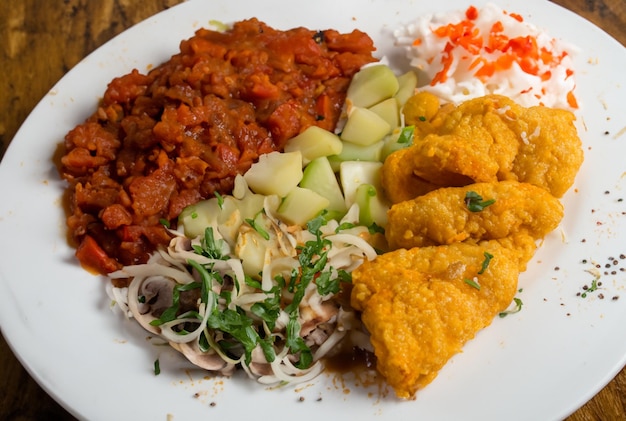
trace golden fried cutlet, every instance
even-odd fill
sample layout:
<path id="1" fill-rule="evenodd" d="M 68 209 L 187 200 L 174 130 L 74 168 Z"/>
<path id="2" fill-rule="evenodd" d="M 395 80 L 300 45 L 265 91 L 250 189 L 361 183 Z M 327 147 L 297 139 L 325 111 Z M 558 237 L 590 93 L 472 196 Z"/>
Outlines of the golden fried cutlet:
<path id="1" fill-rule="evenodd" d="M 542 187 L 560 198 L 571 186 L 583 160 L 582 145 L 575 126 L 573 112 L 540 106 L 524 108 L 505 96 L 490 95 L 466 101 L 452 110 L 448 107 L 441 109 L 441 115 L 436 115 L 429 120 L 429 131 L 418 132 L 406 156 L 409 161 L 402 164 L 412 167 L 414 174 L 431 183 L 441 186 L 460 186 L 476 182 L 488 182 L 507 180 L 526 182 Z"/>
<path id="2" fill-rule="evenodd" d="M 524 253 L 505 247 L 498 241 L 489 241 L 478 244 L 458 243 L 449 245 L 397 250 L 382 255 L 362 265 L 353 272 L 352 306 L 362 313 L 362 319 L 370 334 L 376 357 L 378 370 L 401 398 L 410 398 L 434 379 L 449 359 L 461 350 L 463 345 L 480 330 L 489 325 L 495 316 L 509 306 L 516 292 L 519 268 L 526 257 Z"/>
<path id="3" fill-rule="evenodd" d="M 410 162 L 406 157 L 407 153 L 410 153 L 411 148 L 405 148 L 390 154 L 384 162 L 381 171 L 381 184 L 387 198 L 393 203 L 397 203 L 417 197 L 433 190 L 439 187 L 419 177 L 413 173 L 413 169 L 411 165 L 406 165 Z"/>
<path id="4" fill-rule="evenodd" d="M 536 239 L 540 239 L 557 227 L 563 216 L 563 207 L 559 200 L 543 189 L 527 183 L 519 183 L 512 180 L 493 183 L 477 183 L 462 187 L 451 187 L 441 188 L 414 199 L 394 204 L 388 212 L 388 221 L 385 232 L 390 249 L 405 248 L 450 244 L 471 239 L 476 241 L 505 238 L 515 233 L 525 233 Z M 484 203 L 493 200 L 493 204 L 485 207 L 480 211 L 471 211 L 467 197 L 469 193 L 479 196 Z"/>

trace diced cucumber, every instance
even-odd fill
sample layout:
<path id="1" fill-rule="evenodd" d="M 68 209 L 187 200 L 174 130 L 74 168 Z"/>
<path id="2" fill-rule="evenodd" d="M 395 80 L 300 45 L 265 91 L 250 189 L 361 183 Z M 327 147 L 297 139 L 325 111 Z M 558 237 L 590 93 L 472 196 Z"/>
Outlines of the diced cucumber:
<path id="1" fill-rule="evenodd" d="M 382 151 L 384 144 L 382 140 L 371 145 L 363 146 L 347 142 L 345 142 L 342 152 L 338 155 L 329 158 L 336 159 L 340 162 L 347 161 L 381 161 L 382 155 Z"/>
<path id="2" fill-rule="evenodd" d="M 340 180 L 346 203 L 348 209 L 355 201 L 356 189 L 363 184 L 368 184 L 372 185 L 378 189 L 380 188 L 380 171 L 383 165 L 381 162 L 359 161 L 345 161 L 340 164 Z"/>
<path id="3" fill-rule="evenodd" d="M 343 143 L 337 135 L 331 132 L 316 126 L 310 126 L 300 134 L 288 140 L 284 148 L 285 152 L 301 151 L 302 155 L 303 163 L 305 165 L 319 157 L 339 154 L 343 148 Z"/>
<path id="4" fill-rule="evenodd" d="M 355 196 L 355 201 L 359 206 L 359 220 L 360 224 L 368 226 L 372 225 L 374 223 L 382 227 L 385 227 L 387 223 L 387 211 L 389 210 L 389 206 L 380 194 L 376 187 L 370 184 L 362 184 L 356 189 Z"/>
<path id="5" fill-rule="evenodd" d="M 183 225 L 185 236 L 190 238 L 194 238 L 205 233 L 205 229 L 210 226 L 216 226 L 218 216 L 220 209 L 218 202 L 216 198 L 209 199 L 200 201 L 195 204 L 185 207 L 178 217 L 178 222 Z"/>
<path id="6" fill-rule="evenodd" d="M 398 150 L 409 147 L 413 144 L 413 136 L 414 126 L 407 126 L 403 128 L 395 130 L 392 134 L 385 139 L 384 144 L 381 155 L 382 155 L 381 160 L 382 162 L 392 153 Z"/>
<path id="7" fill-rule="evenodd" d="M 390 132 L 391 128 L 388 123 L 374 112 L 366 108 L 358 107 L 353 107 L 348 116 L 347 120 L 340 137 L 344 141 L 366 146 L 382 140 L 384 136 Z"/>
<path id="8" fill-rule="evenodd" d="M 414 95 L 417 86 L 418 80 L 417 76 L 415 72 L 411 70 L 397 77 L 399 84 L 398 90 L 395 95 L 399 106 L 402 107 L 410 97 Z"/>
<path id="9" fill-rule="evenodd" d="M 332 169 L 334 173 L 339 173 L 340 169 L 340 163 L 345 162 L 336 155 L 333 155 L 328 157 L 327 158 Z M 345 143 L 344 145 L 344 151 L 345 149 Z"/>
<path id="10" fill-rule="evenodd" d="M 381 64 L 377 64 L 364 67 L 354 75 L 350 85 L 347 91 L 347 102 L 353 106 L 368 108 L 384 100 L 393 96 L 398 91 L 399 85 L 398 79 L 393 72 L 387 65 Z"/>
<path id="11" fill-rule="evenodd" d="M 250 188 L 256 193 L 266 195 L 277 195 L 281 197 L 285 197 L 289 191 L 296 187 L 301 180 L 303 175 L 302 166 L 302 155 L 300 151 L 295 151 L 286 153 L 274 152 L 260 156 L 258 162 L 254 163 L 248 171 L 244 174 L 244 178 Z"/>
<path id="12" fill-rule="evenodd" d="M 389 124 L 391 131 L 399 127 L 400 123 L 400 116 L 399 109 L 400 107 L 397 98 L 389 98 L 369 108 L 370 110 L 374 112 Z"/>
<path id="13" fill-rule="evenodd" d="M 307 188 L 296 187 L 288 193 L 279 207 L 276 214 L 284 221 L 291 224 L 304 226 L 306 222 L 316 217 L 321 212 L 329 206 L 330 200 Z"/>
<path id="14" fill-rule="evenodd" d="M 259 233 L 259 229 L 269 234 L 270 230 L 267 224 L 267 220 L 260 212 L 253 220 L 254 227 L 246 225 L 243 226 L 237 238 L 235 252 L 241 261 L 243 268 L 245 274 L 252 277 L 258 278 L 259 274 L 263 269 L 265 265 L 267 248 L 271 243 Z"/>
<path id="15" fill-rule="evenodd" d="M 307 188 L 328 199 L 329 203 L 327 208 L 329 212 L 333 212 L 334 218 L 343 216 L 347 210 L 344 197 L 335 174 L 327 157 L 319 157 L 309 163 L 304 170 L 304 174 L 299 186 L 303 188 Z"/>

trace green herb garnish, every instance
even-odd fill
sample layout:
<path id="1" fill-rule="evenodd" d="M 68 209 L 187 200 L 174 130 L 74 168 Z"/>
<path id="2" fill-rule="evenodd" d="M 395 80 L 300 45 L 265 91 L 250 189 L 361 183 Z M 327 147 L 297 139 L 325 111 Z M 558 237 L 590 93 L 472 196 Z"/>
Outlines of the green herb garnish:
<path id="1" fill-rule="evenodd" d="M 353 223 L 348 222 L 344 222 L 340 224 L 335 230 L 336 233 L 340 232 L 342 230 L 350 229 L 355 227 L 356 225 Z"/>
<path id="2" fill-rule="evenodd" d="M 202 255 L 211 259 L 215 259 L 219 260 L 228 258 L 228 256 L 224 256 L 222 253 L 223 240 L 216 240 L 214 236 L 213 228 L 208 226 L 205 230 L 205 234 L 201 241 L 201 246 L 193 245 L 193 248 L 196 254 Z"/>
<path id="3" fill-rule="evenodd" d="M 494 256 L 487 252 L 484 252 L 484 256 L 485 258 L 482 264 L 482 266 L 478 274 L 482 274 L 485 272 L 488 267 L 491 260 Z"/>
<path id="4" fill-rule="evenodd" d="M 154 372 L 155 376 L 159 375 L 161 371 L 160 368 L 160 362 L 158 358 L 154 361 Z"/>
<path id="5" fill-rule="evenodd" d="M 270 239 L 270 236 L 268 232 L 262 227 L 257 223 L 255 219 L 248 218 L 244 220 L 259 234 L 260 236 L 266 240 L 266 241 Z"/>
<path id="6" fill-rule="evenodd" d="M 411 125 L 403 128 L 401 131 L 397 141 L 398 144 L 409 145 L 413 144 L 415 126 Z"/>
<path id="7" fill-rule="evenodd" d="M 472 279 L 465 278 L 464 281 L 465 283 L 478 290 L 482 289 L 481 288 L 481 287 L 476 280 Z"/>
<path id="8" fill-rule="evenodd" d="M 224 199 L 222 195 L 219 192 L 215 191 L 214 194 L 217 199 L 217 202 L 220 209 L 223 209 Z"/>
<path id="9" fill-rule="evenodd" d="M 466 195 L 464 200 L 467 207 L 471 212 L 479 212 L 483 210 L 487 207 L 495 203 L 495 199 L 486 200 L 484 201 L 482 197 L 477 193 L 473 191 L 467 191 Z"/>
<path id="10" fill-rule="evenodd" d="M 599 278 L 592 279 L 591 286 L 587 287 L 584 288 L 585 292 L 584 291 L 581 295 L 582 298 L 586 298 L 588 293 L 595 292 L 598 288 L 599 287 L 598 282 Z"/>
<path id="11" fill-rule="evenodd" d="M 507 315 L 516 313 L 520 311 L 521 311 L 523 304 L 522 300 L 518 298 L 514 298 L 515 306 L 513 309 L 504 311 L 499 313 L 499 317 L 502 318 L 506 317 Z"/>

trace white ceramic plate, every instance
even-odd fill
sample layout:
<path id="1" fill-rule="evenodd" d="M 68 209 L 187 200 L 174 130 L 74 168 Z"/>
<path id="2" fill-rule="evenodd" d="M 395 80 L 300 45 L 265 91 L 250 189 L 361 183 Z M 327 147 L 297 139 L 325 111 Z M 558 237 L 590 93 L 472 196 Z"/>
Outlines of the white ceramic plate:
<path id="1" fill-rule="evenodd" d="M 625 243 L 621 237 L 626 231 L 624 178 L 626 149 L 624 114 L 626 107 L 626 50 L 620 44 L 583 19 L 545 0 L 503 1 L 502 8 L 519 13 L 549 33 L 577 45 L 578 95 L 583 105 L 578 121 L 587 156 L 574 187 L 564 199 L 566 214 L 561 227 L 547 239 L 520 280 L 523 311 L 496 321 L 467 345 L 413 401 L 398 401 L 389 389 L 377 385 L 369 388 L 346 376 L 324 375 L 305 387 L 270 390 L 240 377 L 232 379 L 207 379 L 200 371 L 187 370 L 174 352 L 148 344 L 144 331 L 110 312 L 104 289 L 105 281 L 81 270 L 66 242 L 61 196 L 64 188 L 50 159 L 66 132 L 92 113 L 109 80 L 135 68 L 145 71 L 177 52 L 178 44 L 212 19 L 229 22 L 255 16 L 281 29 L 304 25 L 312 29 L 366 30 L 374 39 L 381 55 L 385 53 L 398 65 L 403 55 L 392 51 L 390 29 L 422 13 L 468 7 L 467 0 L 418 1 L 406 0 L 333 1 L 223 0 L 188 2 L 148 19 L 97 50 L 73 69 L 41 100 L 12 142 L 0 168 L 0 318 L 3 334 L 19 359 L 44 389 L 77 417 L 93 420 L 186 419 L 332 419 L 347 417 L 364 420 L 432 419 L 561 419 L 579 407 L 609 381 L 626 363 L 626 274 Z M 595 278 L 589 270 L 600 264 L 602 287 L 585 298 L 576 295 Z M 160 358 L 162 375 L 154 376 L 153 361 Z"/>

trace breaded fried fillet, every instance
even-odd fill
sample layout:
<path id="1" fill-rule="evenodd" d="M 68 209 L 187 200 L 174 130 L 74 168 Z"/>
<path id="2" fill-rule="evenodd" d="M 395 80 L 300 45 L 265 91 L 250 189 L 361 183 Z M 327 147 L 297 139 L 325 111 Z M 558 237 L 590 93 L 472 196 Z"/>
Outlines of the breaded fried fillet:
<path id="1" fill-rule="evenodd" d="M 409 147 L 395 152 L 388 156 L 381 169 L 381 184 L 385 193 L 387 198 L 393 203 L 397 203 L 417 197 L 433 190 L 439 187 L 419 177 L 413 173 L 413 168 L 410 164 L 410 158 L 406 157 L 411 150 Z"/>
<path id="2" fill-rule="evenodd" d="M 468 239 L 480 240 L 501 239 L 515 233 L 525 233 L 536 239 L 540 239 L 557 227 L 563 216 L 563 207 L 559 200 L 543 189 L 527 183 L 519 183 L 512 180 L 493 183 L 477 183 L 462 187 L 453 187 L 441 188 L 414 199 L 394 204 L 388 212 L 388 221 L 385 232 L 390 249 L 418 247 L 434 245 L 441 245 L 464 241 Z M 478 195 L 482 201 L 494 201 L 480 211 L 471 211 L 467 197 L 468 193 Z"/>
<path id="3" fill-rule="evenodd" d="M 461 350 L 463 345 L 480 330 L 489 325 L 494 317 L 509 306 L 516 292 L 519 269 L 525 257 L 524 253 L 505 247 L 496 240 L 479 244 L 457 243 L 445 246 L 403 249 L 381 255 L 372 261 L 366 262 L 353 272 L 352 306 L 362 312 L 362 320 L 369 331 L 377 360 L 377 369 L 401 398 L 412 398 L 417 390 L 431 382 L 450 358 Z M 487 257 L 491 256 L 484 272 L 480 273 Z"/>
<path id="4" fill-rule="evenodd" d="M 403 164 L 412 167 L 414 174 L 431 183 L 441 186 L 460 186 L 476 182 L 488 182 L 507 180 L 527 182 L 544 188 L 560 198 L 571 186 L 583 160 L 582 144 L 574 124 L 574 114 L 568 111 L 540 106 L 524 108 L 505 96 L 489 95 L 466 101 L 451 111 L 449 107 L 442 108 L 440 116 L 435 115 L 429 123 L 430 131 L 417 134 L 406 156 L 410 160 Z"/>

